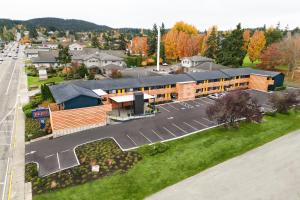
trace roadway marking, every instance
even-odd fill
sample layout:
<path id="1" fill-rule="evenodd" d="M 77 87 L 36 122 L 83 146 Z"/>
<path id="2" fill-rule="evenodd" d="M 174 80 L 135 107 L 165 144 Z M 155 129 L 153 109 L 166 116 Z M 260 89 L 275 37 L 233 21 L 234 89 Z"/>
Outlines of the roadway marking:
<path id="1" fill-rule="evenodd" d="M 126 134 L 127 137 L 133 142 L 135 146 L 138 146 L 136 142 L 128 135 Z"/>
<path id="2" fill-rule="evenodd" d="M 56 154 L 53 154 L 45 156 L 45 160 L 46 159 L 55 155 Z"/>
<path id="3" fill-rule="evenodd" d="M 195 122 L 205 127 L 210 127 L 196 120 L 192 120 Z"/>
<path id="4" fill-rule="evenodd" d="M 164 129 L 169 133 L 175 137 L 178 137 L 168 129 L 164 127 L 161 127 Z"/>
<path id="5" fill-rule="evenodd" d="M 159 106 L 159 108 L 163 108 L 161 109 L 168 111 L 166 112 L 171 112 L 169 110 L 161 106 Z"/>
<path id="6" fill-rule="evenodd" d="M 11 83 L 13 75 L 14 75 L 15 69 L 17 62 L 17 60 L 14 65 L 13 71 L 11 75 L 7 89 L 5 95 L 8 95 L 8 93 Z"/>
<path id="7" fill-rule="evenodd" d="M 152 132 L 158 137 L 162 140 L 164 140 L 159 134 L 152 129 Z"/>
<path id="8" fill-rule="evenodd" d="M 171 124 L 174 126 L 185 133 L 187 133 L 187 132 L 175 124 L 173 123 Z"/>
<path id="9" fill-rule="evenodd" d="M 61 169 L 59 158 L 58 152 L 55 154 L 57 155 L 58 165 L 59 169 Z"/>
<path id="10" fill-rule="evenodd" d="M 195 130 L 199 130 L 198 129 L 191 125 L 185 122 L 182 122 L 185 124 Z"/>
<path id="11" fill-rule="evenodd" d="M 174 117 L 169 117 L 166 119 L 170 120 L 175 118 Z"/>
<path id="12" fill-rule="evenodd" d="M 205 103 L 212 104 L 210 105 L 214 104 L 208 101 L 206 101 L 201 98 L 202 99 L 198 99 L 201 101 Z"/>
<path id="13" fill-rule="evenodd" d="M 179 109 L 170 104 L 167 105 L 173 108 L 178 111 L 179 111 Z"/>
<path id="14" fill-rule="evenodd" d="M 37 151 L 32 151 L 30 152 L 25 154 L 25 156 L 28 155 L 35 153 Z"/>
<path id="15" fill-rule="evenodd" d="M 207 119 L 208 118 L 201 118 L 211 123 L 216 124 L 216 123 L 212 121 Z"/>
<path id="16" fill-rule="evenodd" d="M 63 153 L 70 151 L 72 149 L 68 149 L 66 150 L 60 152 Z"/>
<path id="17" fill-rule="evenodd" d="M 10 146 L 12 144 L 0 144 L 0 146 Z"/>
<path id="18" fill-rule="evenodd" d="M 6 171 L 4 179 L 4 183 L 3 186 L 4 184 L 2 194 L 2 200 L 4 200 L 4 198 L 6 190 L 7 178 L 8 172 L 8 168 L 10 160 L 8 157 L 7 162 Z"/>
<path id="19" fill-rule="evenodd" d="M 151 143 L 153 143 L 150 139 L 145 136 L 140 130 L 139 132 L 145 139 L 146 137 L 146 141 L 147 140 Z"/>

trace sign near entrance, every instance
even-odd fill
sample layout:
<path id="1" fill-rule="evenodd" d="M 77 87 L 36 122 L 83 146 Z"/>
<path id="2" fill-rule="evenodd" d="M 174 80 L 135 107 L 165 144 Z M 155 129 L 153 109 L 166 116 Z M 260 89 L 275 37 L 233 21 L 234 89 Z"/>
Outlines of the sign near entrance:
<path id="1" fill-rule="evenodd" d="M 50 116 L 50 113 L 48 108 L 41 108 L 39 109 L 33 110 L 32 113 L 32 118 L 36 119 L 45 118 Z"/>

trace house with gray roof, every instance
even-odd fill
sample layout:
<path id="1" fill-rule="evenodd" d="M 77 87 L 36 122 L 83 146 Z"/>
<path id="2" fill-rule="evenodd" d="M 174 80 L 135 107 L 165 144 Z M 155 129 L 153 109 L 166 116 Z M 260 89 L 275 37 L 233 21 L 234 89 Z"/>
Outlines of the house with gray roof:
<path id="1" fill-rule="evenodd" d="M 214 61 L 213 59 L 197 55 L 189 57 L 187 57 L 183 58 L 181 61 L 181 65 L 184 67 L 190 68 L 191 67 L 195 67 L 204 63 L 213 63 Z"/>
<path id="2" fill-rule="evenodd" d="M 59 63 L 57 59 L 58 55 L 58 51 L 56 50 L 51 50 L 49 51 L 40 51 L 38 52 L 38 56 L 31 59 L 33 64 L 34 64 L 36 68 L 46 68 L 53 67 L 55 68 L 59 66 Z"/>

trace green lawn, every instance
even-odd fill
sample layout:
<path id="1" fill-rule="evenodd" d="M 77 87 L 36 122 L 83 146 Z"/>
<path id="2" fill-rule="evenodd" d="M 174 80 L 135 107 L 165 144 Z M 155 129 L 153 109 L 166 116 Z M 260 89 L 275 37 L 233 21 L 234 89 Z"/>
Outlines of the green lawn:
<path id="1" fill-rule="evenodd" d="M 256 65 L 260 63 L 260 61 L 259 60 L 255 61 L 252 63 L 250 60 L 248 55 L 246 55 L 243 61 L 243 66 L 245 67 L 249 67 L 256 68 Z"/>
<path id="2" fill-rule="evenodd" d="M 49 82 L 53 82 L 57 83 L 65 81 L 64 80 L 64 78 L 63 77 L 55 76 L 50 78 L 46 80 L 40 81 L 39 78 L 40 77 L 28 76 L 28 87 L 30 88 L 34 87 L 38 87 L 42 84 L 49 83 Z"/>
<path id="3" fill-rule="evenodd" d="M 276 66 L 275 69 L 284 71 L 288 71 L 288 65 L 279 65 L 281 66 Z"/>
<path id="4" fill-rule="evenodd" d="M 275 139 L 292 131 L 300 128 L 300 113 L 291 113 L 288 115 L 278 115 L 275 117 L 265 116 L 263 124 L 249 124 L 243 123 L 239 130 L 234 129 L 226 130 L 220 127 L 196 134 L 174 141 L 168 142 L 170 148 L 164 153 L 153 156 L 145 155 L 141 149 L 137 150 L 143 155 L 143 160 L 138 163 L 125 174 L 117 173 L 111 176 L 81 185 L 35 196 L 33 200 L 51 200 L 55 199 L 66 200 L 91 200 L 95 199 L 116 200 L 126 200 L 142 199 L 169 186 L 226 160 L 239 155 Z"/>

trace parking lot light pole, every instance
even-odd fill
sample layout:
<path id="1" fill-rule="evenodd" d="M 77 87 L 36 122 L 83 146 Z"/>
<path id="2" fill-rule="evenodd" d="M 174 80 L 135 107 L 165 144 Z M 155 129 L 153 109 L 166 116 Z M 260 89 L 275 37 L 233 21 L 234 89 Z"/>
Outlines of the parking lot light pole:
<path id="1" fill-rule="evenodd" d="M 157 30 L 158 30 L 157 45 L 157 71 L 161 70 L 159 69 L 160 65 L 159 67 L 160 63 L 160 36 L 161 38 L 160 28 L 162 27 L 158 26 Z"/>

